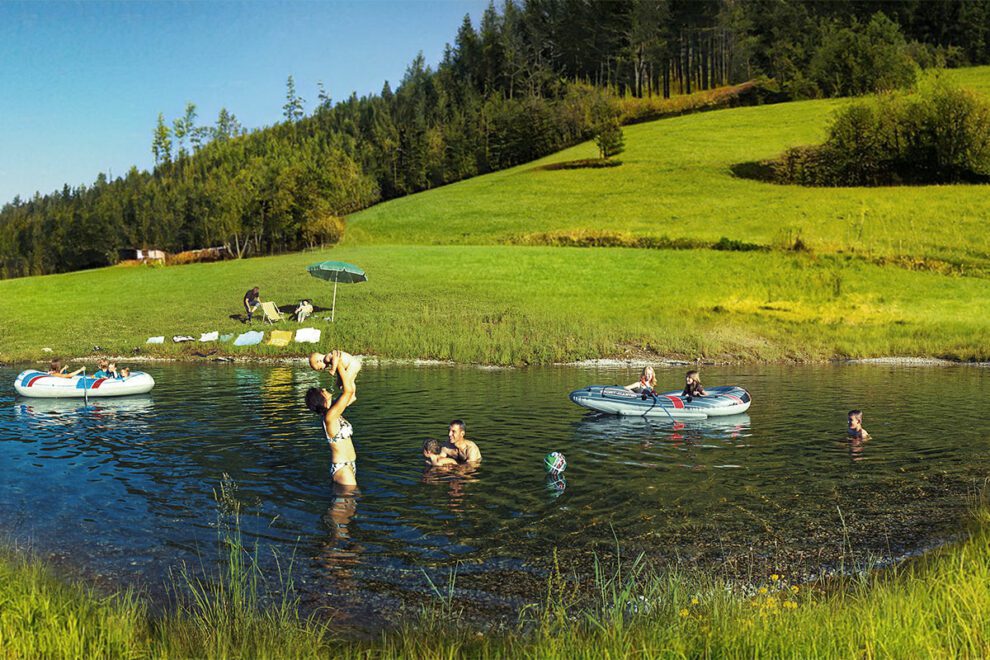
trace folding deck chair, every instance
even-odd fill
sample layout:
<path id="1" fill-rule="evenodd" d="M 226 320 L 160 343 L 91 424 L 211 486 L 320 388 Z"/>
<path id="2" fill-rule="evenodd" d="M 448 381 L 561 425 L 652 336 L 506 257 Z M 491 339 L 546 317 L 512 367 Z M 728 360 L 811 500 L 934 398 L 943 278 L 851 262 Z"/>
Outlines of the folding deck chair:
<path id="1" fill-rule="evenodd" d="M 265 302 L 261 302 L 260 307 L 262 311 L 263 321 L 273 324 L 284 320 L 282 315 L 278 309 L 274 302 L 269 301 Z"/>

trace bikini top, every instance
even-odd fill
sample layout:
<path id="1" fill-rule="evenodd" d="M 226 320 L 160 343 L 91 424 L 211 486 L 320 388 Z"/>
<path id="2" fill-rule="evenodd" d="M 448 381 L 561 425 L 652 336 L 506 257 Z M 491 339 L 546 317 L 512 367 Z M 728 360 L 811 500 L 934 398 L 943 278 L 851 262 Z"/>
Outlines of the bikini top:
<path id="1" fill-rule="evenodd" d="M 325 419 L 323 422 L 324 430 L 329 443 L 332 444 L 345 439 L 350 439 L 353 434 L 353 426 L 345 419 L 340 417 L 339 424 L 339 428 L 338 432 L 335 436 L 331 437 L 326 426 Z"/>

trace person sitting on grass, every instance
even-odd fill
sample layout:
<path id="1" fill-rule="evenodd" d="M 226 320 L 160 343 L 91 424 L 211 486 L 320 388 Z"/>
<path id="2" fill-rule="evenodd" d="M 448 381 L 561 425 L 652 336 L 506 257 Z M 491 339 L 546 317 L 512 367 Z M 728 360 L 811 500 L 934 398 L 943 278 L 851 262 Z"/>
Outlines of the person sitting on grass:
<path id="1" fill-rule="evenodd" d="M 294 312 L 297 322 L 303 322 L 307 317 L 313 313 L 314 308 L 310 300 L 303 299 L 298 305 Z"/>
<path id="2" fill-rule="evenodd" d="M 81 367 L 73 372 L 65 373 L 67 367 L 63 365 L 61 358 L 55 358 L 51 360 L 48 375 L 63 378 L 71 378 L 80 374 L 84 371 L 85 367 Z"/>
<path id="3" fill-rule="evenodd" d="M 441 443 L 437 440 L 432 438 L 424 441 L 422 449 L 423 456 L 428 467 L 444 467 L 457 465 L 457 460 L 444 455 L 442 451 Z"/>
<path id="4" fill-rule="evenodd" d="M 847 416 L 848 424 L 848 435 L 850 438 L 866 440 L 870 438 L 869 433 L 863 428 L 862 423 L 863 414 L 861 410 L 855 409 L 849 411 Z"/>
<path id="5" fill-rule="evenodd" d="M 685 387 L 681 395 L 683 397 L 693 398 L 694 397 L 706 396 L 707 392 L 703 388 L 700 379 L 700 373 L 696 370 L 692 370 L 687 372 L 685 379 Z"/>
<path id="6" fill-rule="evenodd" d="M 656 387 L 657 381 L 654 368 L 648 365 L 643 368 L 639 381 L 628 385 L 624 386 L 625 389 L 638 393 L 653 393 Z"/>
<path id="7" fill-rule="evenodd" d="M 465 438 L 465 425 L 463 421 L 456 419 L 449 423 L 448 436 L 449 441 L 441 450 L 444 456 L 450 457 L 454 459 L 459 463 L 464 463 L 475 464 L 480 463 L 482 458 L 480 450 L 475 442 Z"/>
<path id="8" fill-rule="evenodd" d="M 243 304 L 246 311 L 246 322 L 250 324 L 254 312 L 260 305 L 260 288 L 256 286 L 246 292 L 243 299 Z"/>

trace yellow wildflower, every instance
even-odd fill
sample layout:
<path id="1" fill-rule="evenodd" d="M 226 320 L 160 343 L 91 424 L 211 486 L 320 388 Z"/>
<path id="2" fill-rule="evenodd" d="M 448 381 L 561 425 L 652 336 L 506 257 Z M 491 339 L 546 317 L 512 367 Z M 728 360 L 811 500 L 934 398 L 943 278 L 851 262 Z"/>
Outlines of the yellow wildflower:
<path id="1" fill-rule="evenodd" d="M 795 601 L 791 601 L 789 600 L 784 602 L 783 606 L 787 609 L 795 609 L 799 606 L 798 605 Z"/>
<path id="2" fill-rule="evenodd" d="M 762 595 L 766 595 L 768 593 L 768 589 L 765 587 L 761 587 L 758 589 L 758 593 Z"/>
<path id="3" fill-rule="evenodd" d="M 691 600 L 691 605 L 699 605 L 699 600 L 697 597 L 693 597 Z"/>
<path id="4" fill-rule="evenodd" d="M 684 608 L 685 609 L 681 609 L 679 613 L 682 618 L 688 617 L 689 613 L 688 609 Z"/>
<path id="5" fill-rule="evenodd" d="M 798 593 L 800 589 L 799 588 L 797 585 L 793 585 L 790 587 L 790 591 L 795 594 L 797 594 Z"/>
<path id="6" fill-rule="evenodd" d="M 771 574 L 771 580 L 775 582 L 779 580 L 780 578 L 781 577 L 777 574 L 773 574 L 772 576 Z"/>

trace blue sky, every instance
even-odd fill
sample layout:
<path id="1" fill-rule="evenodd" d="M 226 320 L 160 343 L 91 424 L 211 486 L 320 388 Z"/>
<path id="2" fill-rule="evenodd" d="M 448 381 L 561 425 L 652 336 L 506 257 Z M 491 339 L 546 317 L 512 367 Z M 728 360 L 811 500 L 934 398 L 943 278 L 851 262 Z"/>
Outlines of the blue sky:
<path id="1" fill-rule="evenodd" d="M 183 115 L 187 100 L 196 103 L 200 126 L 213 123 L 221 107 L 225 107 L 250 129 L 281 121 L 287 76 L 292 75 L 309 113 L 317 102 L 317 82 L 322 81 L 334 99 L 379 92 L 385 79 L 395 87 L 410 62 L 421 50 L 430 65 L 438 63 L 445 43 L 452 42 L 465 13 L 477 24 L 489 0 L 367 0 L 363 2 L 12 2 L 0 0 L 0 205 L 12 199 L 93 182 L 99 172 L 122 176 L 133 164 L 145 170 L 152 165 L 151 136 L 159 111 L 169 120 Z"/>

